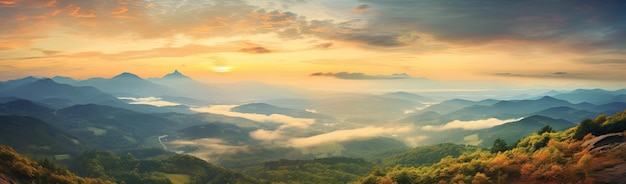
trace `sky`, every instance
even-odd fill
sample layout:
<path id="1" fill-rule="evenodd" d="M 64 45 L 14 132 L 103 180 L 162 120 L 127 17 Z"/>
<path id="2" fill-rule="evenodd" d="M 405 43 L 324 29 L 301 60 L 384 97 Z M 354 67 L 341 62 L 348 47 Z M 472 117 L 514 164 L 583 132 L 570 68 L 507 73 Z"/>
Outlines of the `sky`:
<path id="1" fill-rule="evenodd" d="M 0 0 L 0 81 L 30 76 L 50 77 L 59 75 L 80 79 L 95 77 L 112 77 L 123 72 L 130 72 L 145 78 L 162 76 L 176 69 L 194 78 L 211 82 L 225 82 L 243 80 L 259 80 L 270 83 L 299 85 L 356 84 L 371 82 L 405 81 L 409 82 L 424 78 L 437 81 L 468 81 L 523 85 L 573 85 L 593 87 L 623 88 L 626 84 L 626 13 L 626 2 L 619 0 L 522 0 L 518 1 L 480 0 L 283 0 L 276 1 L 238 0 L 221 1 L 212 0 Z"/>

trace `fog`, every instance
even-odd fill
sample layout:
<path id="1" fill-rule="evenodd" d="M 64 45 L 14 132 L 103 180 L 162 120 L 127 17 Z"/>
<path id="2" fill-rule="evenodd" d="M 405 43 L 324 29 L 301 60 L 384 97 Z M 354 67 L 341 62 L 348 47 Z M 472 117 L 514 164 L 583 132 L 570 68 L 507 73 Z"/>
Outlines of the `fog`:
<path id="1" fill-rule="evenodd" d="M 510 119 L 502 120 L 494 118 L 484 119 L 480 120 L 464 121 L 456 120 L 449 122 L 444 125 L 436 126 L 428 125 L 421 127 L 422 130 L 429 131 L 441 131 L 453 129 L 476 130 L 489 128 L 500 125 L 521 120 L 523 117 L 522 118 Z"/>

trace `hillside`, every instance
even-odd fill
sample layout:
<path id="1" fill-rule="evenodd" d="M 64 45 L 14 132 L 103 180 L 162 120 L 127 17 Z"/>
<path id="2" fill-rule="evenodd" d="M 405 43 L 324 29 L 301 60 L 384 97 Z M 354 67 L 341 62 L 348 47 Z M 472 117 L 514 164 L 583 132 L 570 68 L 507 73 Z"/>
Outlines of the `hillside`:
<path id="1" fill-rule="evenodd" d="M 50 155 L 74 153 L 78 152 L 84 148 L 78 138 L 37 119 L 29 117 L 17 116 L 0 116 L 0 144 L 6 145 L 14 147 L 17 151 L 33 154 L 45 154 Z"/>
<path id="2" fill-rule="evenodd" d="M 72 173 L 56 166 L 46 159 L 41 164 L 23 156 L 14 151 L 12 148 L 4 145 L 0 145 L 0 171 L 0 183 L 6 184 L 17 183 L 29 183 L 46 184 L 50 183 L 67 184 L 77 183 L 90 184 L 105 184 L 114 183 L 109 181 L 100 179 L 79 177 Z"/>
<path id="3" fill-rule="evenodd" d="M 388 168 L 384 170 L 374 169 L 370 174 L 359 179 L 357 183 L 512 183 L 620 183 L 626 180 L 625 172 L 622 168 L 626 165 L 626 144 L 624 132 L 626 128 L 626 110 L 610 116 L 599 116 L 593 120 L 588 119 L 582 122 L 577 126 L 561 132 L 546 132 L 525 137 L 512 149 L 493 153 L 486 151 L 480 151 L 462 154 L 457 157 L 447 157 L 432 165 L 415 167 L 400 167 Z"/>

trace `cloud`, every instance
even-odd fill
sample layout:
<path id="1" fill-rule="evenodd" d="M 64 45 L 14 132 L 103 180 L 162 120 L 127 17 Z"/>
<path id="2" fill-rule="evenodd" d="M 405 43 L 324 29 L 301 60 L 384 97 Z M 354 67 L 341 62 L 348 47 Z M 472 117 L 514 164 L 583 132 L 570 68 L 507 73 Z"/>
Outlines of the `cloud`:
<path id="1" fill-rule="evenodd" d="M 448 123 L 444 125 L 437 126 L 429 125 L 424 126 L 420 129 L 427 131 L 441 131 L 453 129 L 476 130 L 489 128 L 500 125 L 521 120 L 524 118 L 510 119 L 502 120 L 494 118 L 489 118 L 489 119 L 466 121 L 455 120 Z"/>
<path id="2" fill-rule="evenodd" d="M 626 59 L 618 58 L 607 58 L 609 59 L 603 58 L 584 58 L 576 60 L 577 62 L 589 64 L 626 64 Z"/>
<path id="3" fill-rule="evenodd" d="M 586 51 L 607 49 L 622 50 L 626 47 L 626 34 L 623 28 L 626 24 L 622 10 L 626 8 L 626 4 L 618 0 L 599 1 L 567 0 L 546 1 L 538 0 L 529 0 L 517 3 L 505 3 L 495 0 L 470 0 L 454 3 L 438 1 L 404 1 L 364 0 L 363 2 L 376 9 L 378 16 L 372 16 L 363 30 L 367 30 L 369 35 L 383 30 L 395 34 L 405 34 L 411 32 L 417 32 L 432 35 L 436 39 L 460 44 L 475 45 L 498 40 L 520 40 L 545 43 L 564 46 L 577 51 Z M 605 30 L 604 34 L 593 34 L 600 30 Z"/>
<path id="4" fill-rule="evenodd" d="M 197 157 L 206 160 L 211 160 L 216 155 L 230 153 L 232 153 L 243 150 L 247 150 L 249 148 L 246 146 L 235 146 L 229 145 L 225 141 L 221 139 L 211 138 L 200 138 L 202 139 L 188 140 L 175 140 L 170 142 L 166 142 L 167 148 L 170 150 L 174 150 L 190 146 L 195 147 L 201 148 L 189 153 L 186 153 Z"/>
<path id="5" fill-rule="evenodd" d="M 362 73 L 354 73 L 344 72 L 334 73 L 330 73 L 316 72 L 318 73 L 313 73 L 309 75 L 312 76 L 316 76 L 333 77 L 341 79 L 354 80 L 380 80 L 399 79 L 411 79 L 412 77 L 405 73 L 386 75 L 369 75 Z"/>
<path id="6" fill-rule="evenodd" d="M 359 13 L 365 12 L 366 11 L 370 9 L 371 7 L 370 5 L 364 4 L 362 5 L 360 5 L 354 8 L 353 11 Z"/>
<path id="7" fill-rule="evenodd" d="M 274 140 L 281 139 L 283 138 L 283 134 L 281 130 L 274 130 L 276 131 L 261 129 L 260 129 L 250 132 L 250 136 L 255 139 L 260 140 Z"/>
<path id="8" fill-rule="evenodd" d="M 125 97 L 118 97 L 118 99 L 126 100 L 130 100 L 129 104 L 143 104 L 161 107 L 164 106 L 173 106 L 182 105 L 180 104 L 163 100 L 161 98 L 157 97 L 147 97 L 143 98 Z"/>
<path id="9" fill-rule="evenodd" d="M 292 128 L 305 129 L 309 127 L 310 125 L 315 123 L 315 119 L 301 118 L 296 118 L 280 114 L 273 114 L 269 115 L 259 114 L 254 114 L 235 112 L 233 112 L 230 110 L 238 105 L 214 105 L 207 107 L 192 108 L 190 109 L 199 112 L 205 112 L 235 117 L 240 117 L 248 119 L 259 122 L 270 122 L 282 124 L 278 129 Z"/>
<path id="10" fill-rule="evenodd" d="M 325 49 L 329 48 L 333 46 L 333 42 L 327 42 L 329 43 L 324 43 L 313 46 L 316 48 Z"/>
<path id="11" fill-rule="evenodd" d="M 270 53 L 271 51 L 263 47 L 251 47 L 247 48 L 244 48 L 239 51 L 249 53 L 256 54 L 261 54 Z"/>
<path id="12" fill-rule="evenodd" d="M 335 142 L 339 142 L 363 138 L 376 137 L 384 135 L 391 135 L 399 133 L 405 133 L 410 131 L 414 128 L 410 126 L 400 127 L 392 127 L 394 128 L 380 127 L 368 126 L 368 127 L 346 130 L 339 130 L 332 132 L 317 135 L 309 137 L 299 138 L 293 138 L 288 141 L 291 146 L 296 147 L 307 147 L 314 146 L 326 143 Z"/>

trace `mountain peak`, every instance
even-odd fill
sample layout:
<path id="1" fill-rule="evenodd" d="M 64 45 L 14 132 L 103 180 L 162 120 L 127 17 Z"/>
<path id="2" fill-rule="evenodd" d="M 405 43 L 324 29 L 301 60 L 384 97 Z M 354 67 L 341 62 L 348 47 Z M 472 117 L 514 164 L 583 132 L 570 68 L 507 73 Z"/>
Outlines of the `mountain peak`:
<path id="1" fill-rule="evenodd" d="M 165 79 L 176 79 L 185 78 L 189 78 L 189 77 L 184 75 L 177 70 L 176 70 L 172 73 L 168 74 L 163 77 Z"/>
<path id="2" fill-rule="evenodd" d="M 112 78 L 136 78 L 141 79 L 140 77 L 134 74 L 128 72 L 124 72 Z"/>
<path id="3" fill-rule="evenodd" d="M 57 83 L 51 79 L 49 78 L 43 78 L 41 79 L 40 79 L 30 84 L 37 84 L 39 85 L 44 84 L 48 85 L 52 84 L 55 85 L 59 83 Z"/>

